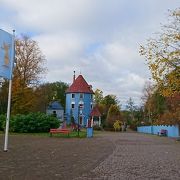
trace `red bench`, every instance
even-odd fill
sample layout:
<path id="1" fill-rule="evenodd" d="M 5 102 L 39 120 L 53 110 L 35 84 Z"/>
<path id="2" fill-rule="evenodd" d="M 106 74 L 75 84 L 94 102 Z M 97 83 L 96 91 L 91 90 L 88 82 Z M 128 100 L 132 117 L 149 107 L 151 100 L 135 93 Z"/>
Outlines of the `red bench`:
<path id="1" fill-rule="evenodd" d="M 50 137 L 52 137 L 52 134 L 62 133 L 63 134 L 67 134 L 69 138 L 70 130 L 66 129 L 50 129 Z"/>

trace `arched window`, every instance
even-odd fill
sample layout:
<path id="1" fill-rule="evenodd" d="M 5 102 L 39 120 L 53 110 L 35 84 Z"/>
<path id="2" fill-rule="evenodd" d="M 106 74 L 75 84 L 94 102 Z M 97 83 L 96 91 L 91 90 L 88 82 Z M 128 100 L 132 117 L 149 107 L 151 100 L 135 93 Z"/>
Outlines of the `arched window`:
<path id="1" fill-rule="evenodd" d="M 73 101 L 71 104 L 71 109 L 74 109 L 75 107 L 75 103 Z"/>

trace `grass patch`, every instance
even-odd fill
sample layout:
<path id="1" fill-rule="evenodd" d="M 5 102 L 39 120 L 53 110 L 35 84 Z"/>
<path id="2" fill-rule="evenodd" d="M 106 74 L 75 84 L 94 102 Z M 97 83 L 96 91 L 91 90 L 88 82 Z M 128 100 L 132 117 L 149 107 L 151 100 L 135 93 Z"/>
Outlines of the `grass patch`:
<path id="1" fill-rule="evenodd" d="M 48 137 L 50 136 L 49 132 L 45 132 L 37 133 L 39 132 L 35 133 L 21 133 L 9 132 L 9 135 L 25 135 L 29 136 L 27 135 L 37 136 Z M 69 137 L 67 136 L 69 135 L 58 133 L 60 134 L 56 133 L 58 134 L 53 134 L 52 137 L 58 137 L 67 138 L 77 138 L 78 136 L 78 132 L 72 131 L 71 133 L 70 131 Z M 81 131 L 79 133 L 79 138 L 86 138 L 86 129 L 81 129 Z M 103 131 L 98 131 L 94 130 L 93 133 L 94 131 L 94 135 L 102 134 L 100 133 Z M 2 131 L 0 131 L 0 134 L 6 134 Z"/>
<path id="2" fill-rule="evenodd" d="M 9 135 L 28 135 L 26 136 L 30 135 L 35 136 L 50 137 L 50 133 L 49 132 L 35 133 L 19 133 L 9 132 Z M 70 132 L 69 136 L 66 134 L 56 133 L 58 134 L 53 134 L 52 137 L 57 137 L 70 138 L 74 138 L 78 137 L 78 132 L 77 132 L 71 131 L 73 132 Z M 84 129 L 80 131 L 79 134 L 79 138 L 85 138 L 86 136 L 86 129 L 85 131 Z M 0 134 L 4 134 L 4 132 L 2 131 L 0 131 Z"/>
<path id="3" fill-rule="evenodd" d="M 78 132 L 70 132 L 69 136 L 66 134 L 56 133 L 58 134 L 53 134 L 52 137 L 58 137 L 71 138 L 78 138 Z M 79 138 L 85 138 L 86 136 L 86 131 L 80 131 L 79 134 Z"/>

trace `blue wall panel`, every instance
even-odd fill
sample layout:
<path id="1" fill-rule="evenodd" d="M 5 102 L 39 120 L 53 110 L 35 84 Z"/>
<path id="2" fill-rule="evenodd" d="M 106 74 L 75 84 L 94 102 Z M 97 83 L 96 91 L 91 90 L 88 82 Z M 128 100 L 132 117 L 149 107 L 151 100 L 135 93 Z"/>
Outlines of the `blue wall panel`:
<path id="1" fill-rule="evenodd" d="M 72 94 L 73 93 L 67 93 L 66 96 L 66 113 L 67 121 L 68 125 L 70 122 L 71 114 L 71 112 L 74 118 L 76 123 L 78 123 L 78 115 L 82 115 L 83 122 L 83 126 L 86 126 L 87 122 L 88 118 L 89 120 L 90 115 L 92 108 L 91 110 L 91 105 L 93 101 L 92 96 L 92 94 L 88 93 L 84 93 L 84 95 L 82 99 L 80 99 L 80 93 L 74 93 L 73 94 L 75 94 L 75 98 L 72 99 Z M 80 102 L 83 102 L 84 105 L 82 109 L 79 109 L 78 107 Z M 75 105 L 74 104 L 74 109 L 71 108 L 71 104 L 74 103 Z"/>
<path id="2" fill-rule="evenodd" d="M 137 131 L 142 133 L 157 134 L 162 130 L 160 129 L 164 129 L 167 130 L 168 133 L 167 134 L 168 137 L 178 137 L 180 136 L 179 131 L 179 127 L 178 125 L 168 126 L 164 125 L 161 125 L 157 126 L 142 126 L 137 128 Z"/>

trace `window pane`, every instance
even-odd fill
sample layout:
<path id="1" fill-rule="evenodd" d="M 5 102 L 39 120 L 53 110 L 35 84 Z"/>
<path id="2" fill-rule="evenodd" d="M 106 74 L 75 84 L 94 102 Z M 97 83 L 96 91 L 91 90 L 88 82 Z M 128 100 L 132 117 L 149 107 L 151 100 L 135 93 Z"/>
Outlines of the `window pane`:
<path id="1" fill-rule="evenodd" d="M 71 104 L 71 108 L 73 109 L 75 105 L 76 104 Z"/>
<path id="2" fill-rule="evenodd" d="M 83 109 L 84 105 L 85 104 L 79 104 L 79 108 L 82 109 Z"/>
<path id="3" fill-rule="evenodd" d="M 83 99 L 83 93 L 80 93 L 80 99 Z"/>
<path id="4" fill-rule="evenodd" d="M 81 115 L 80 118 L 79 120 L 81 121 L 78 123 L 82 125 L 83 121 L 83 117 Z"/>

